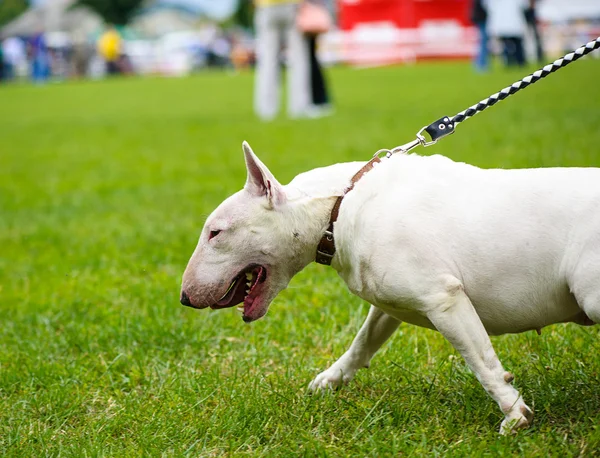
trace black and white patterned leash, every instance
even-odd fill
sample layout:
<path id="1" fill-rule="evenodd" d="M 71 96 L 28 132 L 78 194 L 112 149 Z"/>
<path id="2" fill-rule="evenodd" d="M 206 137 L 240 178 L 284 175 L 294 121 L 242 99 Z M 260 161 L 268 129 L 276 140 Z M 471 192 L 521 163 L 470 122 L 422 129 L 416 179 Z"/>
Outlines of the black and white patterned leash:
<path id="1" fill-rule="evenodd" d="M 461 112 L 452 117 L 446 116 L 423 128 L 416 134 L 417 138 L 411 142 L 397 147 L 391 150 L 380 150 L 375 155 L 385 152 L 388 157 L 397 152 L 407 152 L 420 145 L 427 146 L 433 145 L 440 139 L 453 133 L 458 124 L 513 94 L 523 89 L 596 49 L 600 47 L 600 36 L 592 41 L 571 52 L 507 87 Z M 424 137 L 423 132 L 425 132 L 432 138 L 429 141 Z"/>

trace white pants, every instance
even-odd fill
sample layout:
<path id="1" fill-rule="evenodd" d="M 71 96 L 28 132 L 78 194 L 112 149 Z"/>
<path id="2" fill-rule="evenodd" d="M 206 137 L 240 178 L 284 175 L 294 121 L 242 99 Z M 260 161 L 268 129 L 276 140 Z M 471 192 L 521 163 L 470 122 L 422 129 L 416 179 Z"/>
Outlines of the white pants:
<path id="1" fill-rule="evenodd" d="M 310 101 L 309 62 L 308 44 L 303 34 L 296 28 L 296 18 L 298 3 L 285 3 L 276 5 L 261 7 L 257 8 L 255 16 L 257 60 L 257 68 L 255 80 L 255 96 L 254 103 L 255 111 L 259 117 L 266 120 L 274 118 L 279 110 L 280 100 L 280 66 L 279 53 L 282 48 L 284 36 L 287 46 L 288 86 L 288 113 L 290 117 L 299 117 L 304 115 L 309 107 Z"/>

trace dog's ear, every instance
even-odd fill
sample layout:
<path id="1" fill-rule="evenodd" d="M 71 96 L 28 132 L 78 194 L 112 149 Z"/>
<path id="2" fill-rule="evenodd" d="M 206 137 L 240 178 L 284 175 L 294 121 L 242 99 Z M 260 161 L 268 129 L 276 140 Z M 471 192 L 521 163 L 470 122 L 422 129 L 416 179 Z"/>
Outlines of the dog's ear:
<path id="1" fill-rule="evenodd" d="M 254 153 L 248 143 L 245 140 L 242 145 L 247 169 L 247 180 L 244 189 L 254 196 L 265 196 L 271 208 L 285 203 L 286 199 L 285 192 L 282 185 L 278 182 L 269 170 L 258 158 Z"/>

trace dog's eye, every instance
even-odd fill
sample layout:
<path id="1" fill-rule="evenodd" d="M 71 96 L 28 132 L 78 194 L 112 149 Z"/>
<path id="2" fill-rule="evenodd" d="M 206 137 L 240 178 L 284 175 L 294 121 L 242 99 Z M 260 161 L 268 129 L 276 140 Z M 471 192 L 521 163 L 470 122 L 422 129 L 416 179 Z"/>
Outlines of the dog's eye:
<path id="1" fill-rule="evenodd" d="M 210 231 L 209 236 L 209 240 L 210 240 L 217 236 L 221 231 L 222 230 L 212 230 L 214 231 Z"/>

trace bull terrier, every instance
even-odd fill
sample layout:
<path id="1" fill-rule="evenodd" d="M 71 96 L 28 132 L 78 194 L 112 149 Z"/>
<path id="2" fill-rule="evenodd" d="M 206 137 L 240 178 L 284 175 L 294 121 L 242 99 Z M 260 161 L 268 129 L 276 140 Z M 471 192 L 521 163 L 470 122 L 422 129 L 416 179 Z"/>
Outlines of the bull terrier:
<path id="1" fill-rule="evenodd" d="M 243 148 L 248 177 L 243 189 L 227 199 L 208 217 L 182 279 L 181 303 L 195 308 L 220 309 L 237 305 L 245 323 L 264 317 L 272 300 L 287 286 L 292 277 L 315 259 L 317 246 L 330 225 L 331 211 L 339 196 L 344 195 L 333 229 L 336 250 L 330 263 L 354 294 L 372 304 L 367 318 L 347 352 L 311 382 L 308 389 L 315 391 L 336 388 L 350 381 L 360 368 L 367 367 L 375 353 L 403 321 L 439 331 L 460 353 L 488 394 L 497 402 L 504 416 L 499 432 L 504 434 L 531 424 L 534 415 L 512 384 L 513 375 L 504 369 L 493 348 L 489 336 L 539 329 L 550 324 L 568 322 L 590 325 L 600 322 L 600 168 L 482 169 L 437 155 L 396 154 L 383 160 L 356 182 L 353 191 L 347 192 L 351 179 L 364 163 L 342 163 L 302 173 L 283 187 L 244 141 Z"/>

